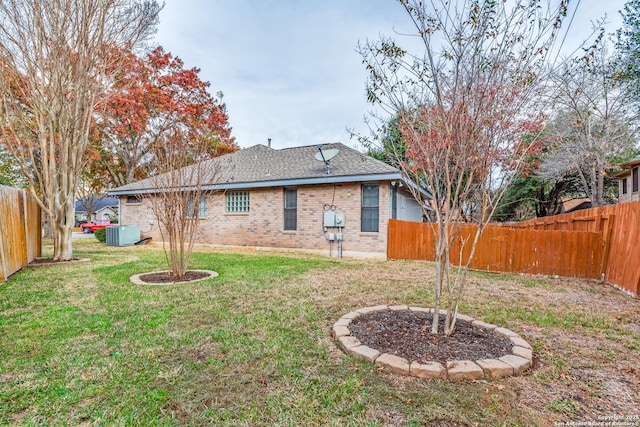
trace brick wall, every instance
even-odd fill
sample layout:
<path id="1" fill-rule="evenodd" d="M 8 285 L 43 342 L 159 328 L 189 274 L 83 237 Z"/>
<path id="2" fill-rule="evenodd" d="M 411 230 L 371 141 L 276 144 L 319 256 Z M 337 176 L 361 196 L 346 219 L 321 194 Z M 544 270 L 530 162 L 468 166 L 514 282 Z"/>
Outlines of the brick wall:
<path id="1" fill-rule="evenodd" d="M 225 213 L 225 196 L 223 192 L 208 196 L 206 218 L 202 218 L 198 232 L 197 243 L 222 245 L 315 250 L 329 253 L 329 244 L 326 233 L 323 228 L 324 206 L 334 204 L 337 213 L 345 213 L 346 226 L 343 230 L 343 256 L 386 256 L 387 235 L 390 187 L 388 182 L 381 182 L 379 196 L 379 231 L 375 233 L 360 233 L 361 183 L 353 183 L 297 186 L 297 231 L 284 231 L 284 194 L 283 187 L 256 189 L 249 190 L 250 198 L 250 213 Z M 144 235 L 150 236 L 157 240 L 161 239 L 157 223 L 150 209 L 148 200 L 137 204 L 128 204 L 124 196 L 121 200 L 121 223 L 128 225 L 139 224 Z M 337 254 L 337 242 L 333 243 L 333 256 Z M 152 227 L 150 221 L 154 222 Z"/>

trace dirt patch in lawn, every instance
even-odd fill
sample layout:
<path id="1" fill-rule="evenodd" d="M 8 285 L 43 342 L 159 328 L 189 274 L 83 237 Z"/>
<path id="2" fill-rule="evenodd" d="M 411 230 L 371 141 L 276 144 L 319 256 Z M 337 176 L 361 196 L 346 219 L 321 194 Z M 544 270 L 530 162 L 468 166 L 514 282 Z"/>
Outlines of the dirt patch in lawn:
<path id="1" fill-rule="evenodd" d="M 84 262 L 89 261 L 89 259 L 83 258 L 74 258 L 70 260 L 55 260 L 52 258 L 36 258 L 30 262 L 26 267 L 39 267 L 55 265 L 61 265 L 79 262 Z"/>
<path id="2" fill-rule="evenodd" d="M 361 343 L 378 351 L 399 356 L 411 361 L 416 361 L 423 364 L 434 361 L 446 365 L 447 361 L 456 360 L 464 360 L 497 359 L 512 352 L 512 343 L 506 338 L 485 328 L 473 326 L 466 321 L 458 320 L 453 334 L 449 338 L 443 335 L 445 316 L 441 315 L 439 321 L 440 334 L 431 334 L 430 330 L 433 317 L 430 313 L 415 312 L 408 310 L 382 310 L 359 316 L 352 321 L 349 327 L 352 336 L 356 337 Z"/>

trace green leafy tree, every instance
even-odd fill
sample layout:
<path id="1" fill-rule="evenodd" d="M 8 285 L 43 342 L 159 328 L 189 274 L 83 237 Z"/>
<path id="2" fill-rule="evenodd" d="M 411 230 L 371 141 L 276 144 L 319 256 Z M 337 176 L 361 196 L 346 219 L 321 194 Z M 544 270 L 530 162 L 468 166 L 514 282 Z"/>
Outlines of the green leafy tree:
<path id="1" fill-rule="evenodd" d="M 28 186 L 27 180 L 20 170 L 20 167 L 11 154 L 0 144 L 0 185 L 4 185 L 24 188 Z"/>

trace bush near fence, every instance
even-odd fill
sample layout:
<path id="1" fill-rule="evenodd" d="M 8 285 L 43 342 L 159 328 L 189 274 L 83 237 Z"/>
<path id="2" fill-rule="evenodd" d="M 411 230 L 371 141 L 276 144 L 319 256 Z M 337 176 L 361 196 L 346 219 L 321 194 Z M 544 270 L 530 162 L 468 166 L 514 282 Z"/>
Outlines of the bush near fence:
<path id="1" fill-rule="evenodd" d="M 615 205 L 578 211 L 568 214 L 536 219 L 515 224 L 487 226 L 480 239 L 470 267 L 479 270 L 565 276 L 603 280 L 635 295 L 640 295 L 640 270 L 637 261 L 640 250 L 640 202 L 630 202 Z M 388 244 L 388 259 L 400 259 L 434 260 L 435 232 L 432 224 L 390 220 Z M 451 251 L 450 262 L 457 265 L 462 253 L 462 262 L 467 263 L 472 237 L 476 230 L 475 226 L 465 224 L 460 226 L 460 234 Z"/>
<path id="2" fill-rule="evenodd" d="M 25 190 L 0 185 L 0 283 L 6 281 L 7 277 L 19 270 L 37 257 L 41 255 L 41 213 L 40 208 L 34 198 L 27 194 Z"/>

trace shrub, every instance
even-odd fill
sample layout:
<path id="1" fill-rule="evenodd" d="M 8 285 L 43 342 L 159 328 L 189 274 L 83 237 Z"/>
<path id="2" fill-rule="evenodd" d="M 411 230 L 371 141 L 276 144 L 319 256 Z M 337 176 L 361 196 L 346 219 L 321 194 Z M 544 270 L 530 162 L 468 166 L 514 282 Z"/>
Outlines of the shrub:
<path id="1" fill-rule="evenodd" d="M 106 228 L 101 228 L 96 230 L 95 229 L 94 235 L 97 240 L 104 243 L 106 242 Z"/>

